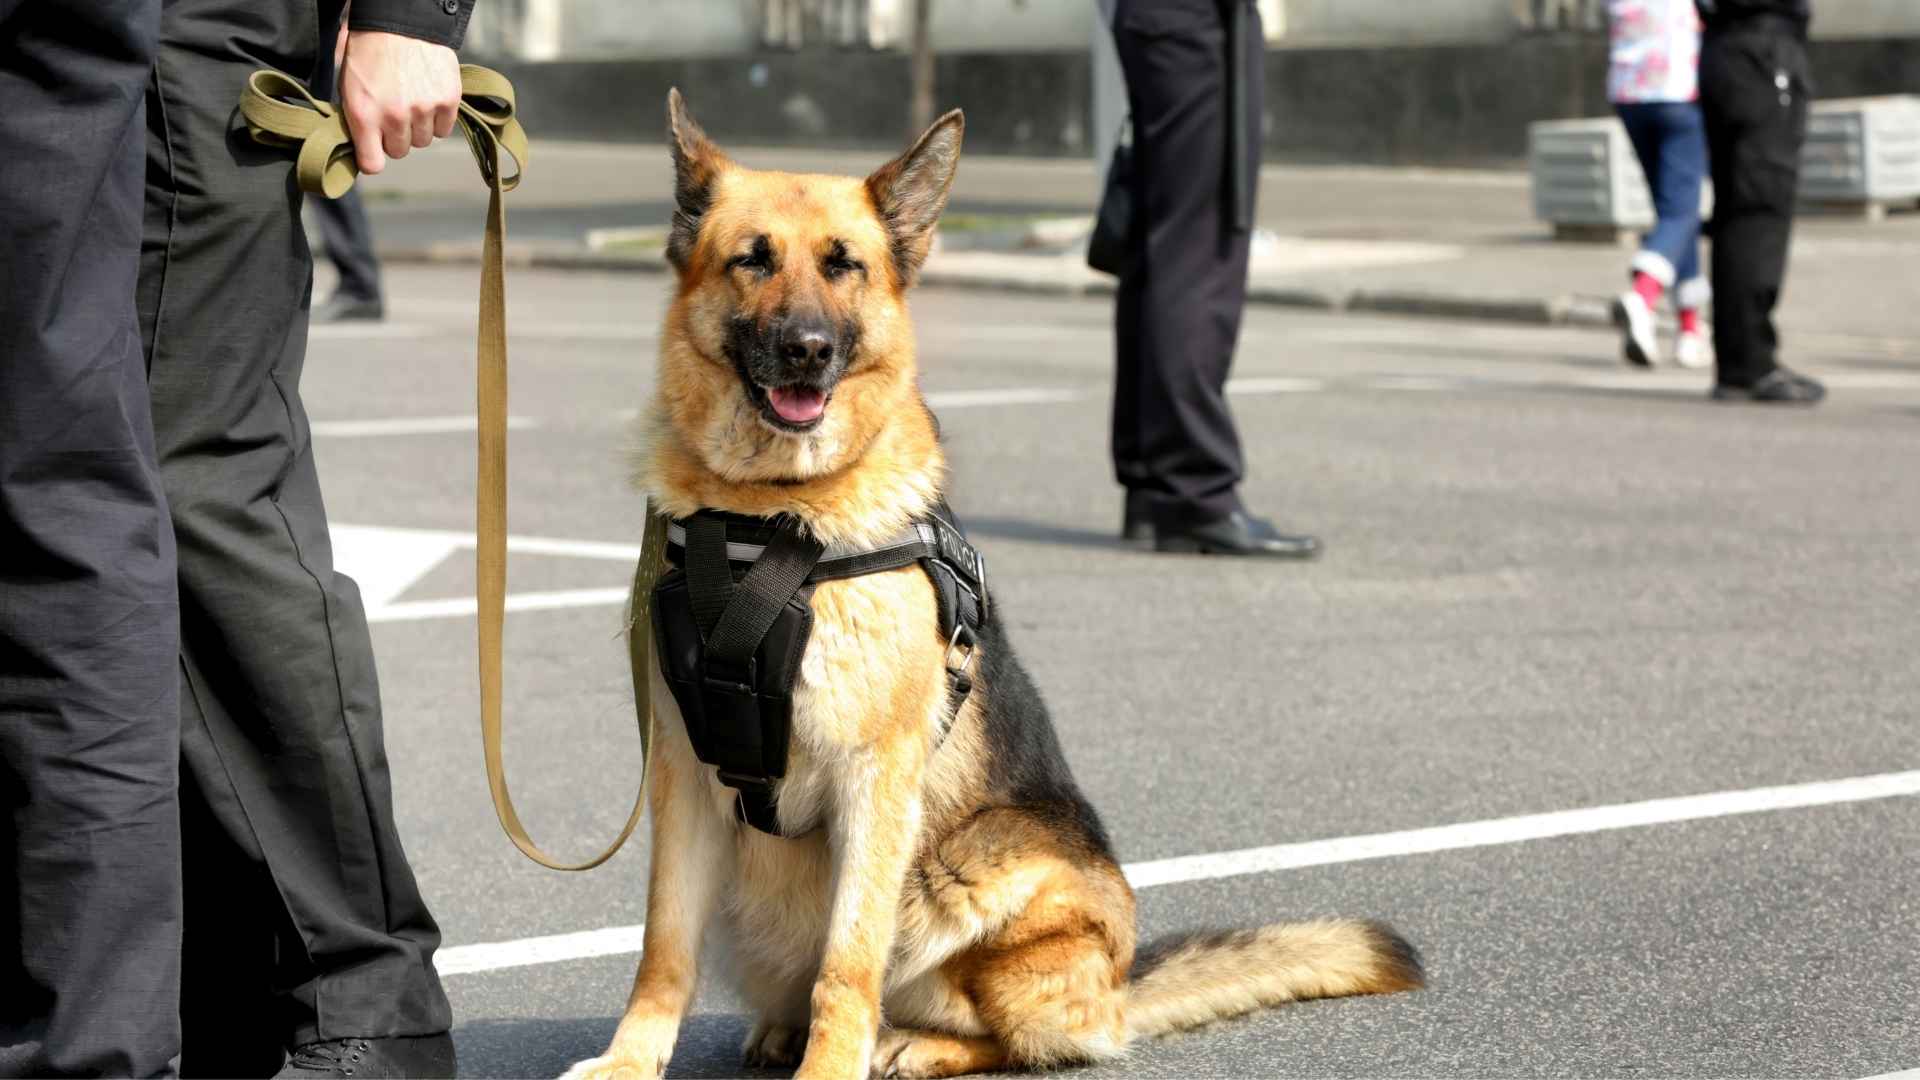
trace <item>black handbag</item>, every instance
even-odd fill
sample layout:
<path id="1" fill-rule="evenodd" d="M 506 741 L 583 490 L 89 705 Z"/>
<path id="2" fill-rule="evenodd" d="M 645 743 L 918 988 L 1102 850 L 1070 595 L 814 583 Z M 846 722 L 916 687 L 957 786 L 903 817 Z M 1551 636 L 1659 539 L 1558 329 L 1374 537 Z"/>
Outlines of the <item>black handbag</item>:
<path id="1" fill-rule="evenodd" d="M 1141 226 L 1136 203 L 1134 165 L 1129 124 L 1114 152 L 1107 174 L 1104 192 L 1097 213 L 1087 253 L 1087 263 L 1094 270 L 1120 277 L 1127 276 L 1139 254 L 1138 230 Z"/>

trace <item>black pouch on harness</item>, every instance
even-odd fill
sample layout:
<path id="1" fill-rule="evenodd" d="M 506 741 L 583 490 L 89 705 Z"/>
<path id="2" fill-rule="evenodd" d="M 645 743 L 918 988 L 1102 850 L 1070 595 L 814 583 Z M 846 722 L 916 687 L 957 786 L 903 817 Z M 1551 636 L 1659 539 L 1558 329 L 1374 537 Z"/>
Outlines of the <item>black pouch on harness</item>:
<path id="1" fill-rule="evenodd" d="M 972 690 L 971 659 L 988 612 L 984 565 L 942 504 L 890 541 L 876 547 L 827 554 L 824 545 L 803 533 L 797 522 L 701 511 L 669 525 L 667 557 L 679 567 L 664 574 L 653 591 L 653 626 L 661 671 L 679 706 L 696 757 L 736 791 L 738 820 L 774 835 L 799 835 L 818 823 L 788 834 L 780 828 L 773 786 L 786 775 L 793 720 L 793 692 L 813 625 L 810 602 L 816 583 L 917 566 L 929 575 L 938 601 L 940 630 L 949 643 L 946 656 L 949 698 L 938 740 Z"/>
<path id="2" fill-rule="evenodd" d="M 778 779 L 785 776 L 792 710 L 792 693 L 813 621 L 809 603 L 812 587 L 804 588 L 784 605 L 744 671 L 723 663 L 708 663 L 684 572 L 676 569 L 664 575 L 655 589 L 653 615 L 661 669 L 679 705 L 695 752 L 701 761 L 736 777 Z"/>
<path id="3" fill-rule="evenodd" d="M 792 695 L 812 626 L 810 575 L 825 548 L 790 523 L 703 513 L 687 519 L 680 568 L 663 576 L 654 593 L 654 626 L 663 675 L 678 704 L 696 756 L 737 792 L 737 817 L 760 830 L 780 835 L 772 785 L 785 776 L 792 721 Z M 756 557 L 736 561 L 728 530 L 740 528 L 764 544 Z"/>

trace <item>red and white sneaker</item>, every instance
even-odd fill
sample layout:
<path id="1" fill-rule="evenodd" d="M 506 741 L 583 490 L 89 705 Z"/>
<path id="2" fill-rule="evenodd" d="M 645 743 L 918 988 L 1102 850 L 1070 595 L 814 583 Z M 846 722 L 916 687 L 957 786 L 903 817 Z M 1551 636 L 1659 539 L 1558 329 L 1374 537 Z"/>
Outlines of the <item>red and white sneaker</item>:
<path id="1" fill-rule="evenodd" d="M 1616 297 L 1612 311 L 1614 324 L 1621 330 L 1623 338 L 1623 359 L 1629 364 L 1641 367 L 1653 367 L 1660 361 L 1656 319 L 1650 305 L 1637 291 L 1629 290 Z"/>
<path id="2" fill-rule="evenodd" d="M 1674 353 L 1675 363 L 1682 368 L 1698 370 L 1713 366 L 1715 358 L 1710 332 L 1703 330 L 1683 331 L 1677 336 Z"/>

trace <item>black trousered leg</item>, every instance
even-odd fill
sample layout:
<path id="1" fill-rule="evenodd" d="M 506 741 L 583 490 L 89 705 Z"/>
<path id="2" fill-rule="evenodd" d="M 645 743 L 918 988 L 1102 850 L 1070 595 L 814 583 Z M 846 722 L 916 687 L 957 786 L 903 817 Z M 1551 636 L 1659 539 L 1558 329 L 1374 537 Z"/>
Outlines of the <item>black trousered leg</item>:
<path id="1" fill-rule="evenodd" d="M 1714 296 L 1714 330 L 1719 384 L 1747 387 L 1776 369 L 1778 338 L 1773 318 L 1787 270 L 1802 148 L 1806 134 L 1811 91 L 1806 49 L 1795 37 L 1783 34 L 1732 32 L 1708 36 L 1701 59 L 1702 105 L 1716 194 L 1712 231 L 1711 267 Z"/>
<path id="2" fill-rule="evenodd" d="M 433 1034 L 449 1029 L 449 1008 L 430 960 L 440 936 L 417 887 L 396 832 L 372 647 L 357 588 L 333 569 L 326 518 L 298 386 L 304 360 L 311 272 L 289 154 L 253 144 L 234 109 L 249 72 L 266 65 L 310 77 L 323 42 L 330 47 L 339 5 L 317 19 L 308 5 L 227 0 L 168 0 L 149 105 L 147 210 L 139 293 L 158 453 L 178 543 L 182 641 L 181 750 L 189 806 L 186 959 L 187 1068 L 199 1073 L 198 1049 L 224 1031 L 219 1018 L 271 996 L 279 1040 Z M 202 896 L 272 915 L 252 927 L 221 924 Z"/>
<path id="3" fill-rule="evenodd" d="M 179 999 L 181 896 L 177 791 L 178 685 L 174 548 L 155 458 L 134 300 L 140 234 L 144 88 L 158 30 L 160 0 L 0 1 L 0 406 L 0 1076 L 170 1076 L 180 1053 Z"/>
<path id="4" fill-rule="evenodd" d="M 372 227 L 356 187 L 337 199 L 322 199 L 315 201 L 314 210 L 326 254 L 339 273 L 338 291 L 346 296 L 361 300 L 380 301 L 382 297 L 378 259 L 375 254 Z"/>
<path id="5" fill-rule="evenodd" d="M 1236 75 L 1259 87 L 1264 46 L 1256 15 L 1242 62 L 1231 64 L 1227 32 L 1217 0 L 1123 0 L 1115 15 L 1115 37 L 1129 92 L 1134 134 L 1136 204 L 1143 219 L 1135 267 L 1120 283 L 1116 306 L 1117 368 L 1111 444 L 1117 479 L 1131 491 L 1146 493 L 1155 518 L 1165 525 L 1218 518 L 1241 508 L 1236 489 L 1244 473 L 1242 450 L 1224 392 L 1244 308 L 1251 236 L 1228 221 L 1229 78 Z M 1252 93 L 1246 144 L 1257 148 L 1261 125 L 1258 90 Z M 1257 172 L 1259 155 L 1250 152 L 1239 166 Z"/>

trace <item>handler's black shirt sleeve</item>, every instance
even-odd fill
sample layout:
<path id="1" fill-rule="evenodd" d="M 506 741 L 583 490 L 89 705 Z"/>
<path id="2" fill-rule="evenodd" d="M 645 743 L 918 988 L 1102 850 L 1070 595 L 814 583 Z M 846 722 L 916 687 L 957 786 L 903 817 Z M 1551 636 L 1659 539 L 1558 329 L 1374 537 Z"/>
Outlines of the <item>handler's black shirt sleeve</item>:
<path id="1" fill-rule="evenodd" d="M 473 7 L 480 0 L 353 0 L 347 16 L 350 29 L 384 31 L 416 38 L 458 49 L 461 45 Z"/>

